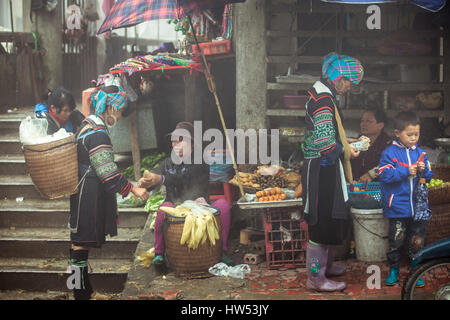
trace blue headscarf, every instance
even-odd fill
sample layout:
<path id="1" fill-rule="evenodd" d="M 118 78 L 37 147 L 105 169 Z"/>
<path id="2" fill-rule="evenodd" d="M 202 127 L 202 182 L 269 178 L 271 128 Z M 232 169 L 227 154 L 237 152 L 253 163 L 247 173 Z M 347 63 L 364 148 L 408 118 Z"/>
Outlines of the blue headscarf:
<path id="1" fill-rule="evenodd" d="M 361 64 L 358 59 L 354 58 L 344 55 L 339 55 L 334 52 L 327 55 L 324 59 L 322 70 L 322 75 L 324 79 L 330 79 L 335 85 L 339 79 L 343 77 L 346 78 L 355 84 L 359 84 L 363 78 L 364 72 L 363 66 Z"/>
<path id="2" fill-rule="evenodd" d="M 106 93 L 102 90 L 98 90 L 91 95 L 91 100 L 92 106 L 95 112 L 96 117 L 97 116 L 105 111 L 107 106 L 111 106 L 117 111 L 127 106 L 127 97 L 126 93 L 122 88 L 118 87 L 120 91 L 113 93 Z"/>

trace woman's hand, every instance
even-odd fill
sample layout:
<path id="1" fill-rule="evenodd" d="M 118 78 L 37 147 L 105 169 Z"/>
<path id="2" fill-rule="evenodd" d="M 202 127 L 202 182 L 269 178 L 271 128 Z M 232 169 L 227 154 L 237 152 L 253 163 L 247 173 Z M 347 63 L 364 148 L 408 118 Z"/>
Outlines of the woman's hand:
<path id="1" fill-rule="evenodd" d="M 144 202 L 148 199 L 149 195 L 149 192 L 145 189 L 147 188 L 142 188 L 133 186 L 132 190 L 131 190 L 133 194 L 137 197 L 142 199 Z"/>
<path id="2" fill-rule="evenodd" d="M 367 173 L 366 173 L 360 177 L 359 181 L 362 183 L 366 183 L 371 182 L 373 181 L 369 174 Z"/>
<path id="3" fill-rule="evenodd" d="M 351 153 L 350 158 L 353 159 L 358 157 L 360 153 L 360 150 L 357 149 L 350 146 L 350 149 Z"/>
<path id="4" fill-rule="evenodd" d="M 357 141 L 359 140 L 355 138 L 351 138 L 347 137 L 347 141 L 348 143 L 352 143 Z"/>
<path id="5" fill-rule="evenodd" d="M 149 188 L 153 186 L 161 183 L 162 178 L 161 176 L 157 174 L 151 173 L 149 178 L 142 178 L 138 180 L 138 187 L 147 188 Z"/>

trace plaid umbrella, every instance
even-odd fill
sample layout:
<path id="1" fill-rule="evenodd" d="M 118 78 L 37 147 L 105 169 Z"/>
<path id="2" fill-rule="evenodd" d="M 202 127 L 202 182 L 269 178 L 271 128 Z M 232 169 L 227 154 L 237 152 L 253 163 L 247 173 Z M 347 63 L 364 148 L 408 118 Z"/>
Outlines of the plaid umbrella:
<path id="1" fill-rule="evenodd" d="M 221 6 L 228 3 L 243 2 L 246 0 L 119 0 L 114 4 L 97 33 L 97 35 L 116 28 L 130 27 L 149 20 L 178 18 L 186 15 L 198 10 L 203 10 Z"/>

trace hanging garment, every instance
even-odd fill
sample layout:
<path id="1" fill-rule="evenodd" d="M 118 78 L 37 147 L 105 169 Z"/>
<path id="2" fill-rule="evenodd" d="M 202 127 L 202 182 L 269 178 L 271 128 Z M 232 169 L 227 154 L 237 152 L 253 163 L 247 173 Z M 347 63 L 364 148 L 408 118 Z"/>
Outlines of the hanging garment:
<path id="1" fill-rule="evenodd" d="M 81 11 L 79 6 L 75 5 L 71 5 L 67 8 L 66 15 L 66 21 L 67 29 L 72 30 L 80 30 L 81 28 L 81 24 L 82 16 Z"/>

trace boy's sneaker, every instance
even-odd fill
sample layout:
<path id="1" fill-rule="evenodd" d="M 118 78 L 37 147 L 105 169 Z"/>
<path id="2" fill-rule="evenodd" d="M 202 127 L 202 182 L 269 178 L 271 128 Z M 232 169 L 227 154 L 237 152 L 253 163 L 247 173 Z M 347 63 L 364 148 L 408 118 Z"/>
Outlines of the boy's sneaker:
<path id="1" fill-rule="evenodd" d="M 398 280 L 399 273 L 399 269 L 397 268 L 392 268 L 391 266 L 390 271 L 390 272 L 388 276 L 385 281 L 385 284 L 389 286 L 392 286 L 396 284 Z"/>

